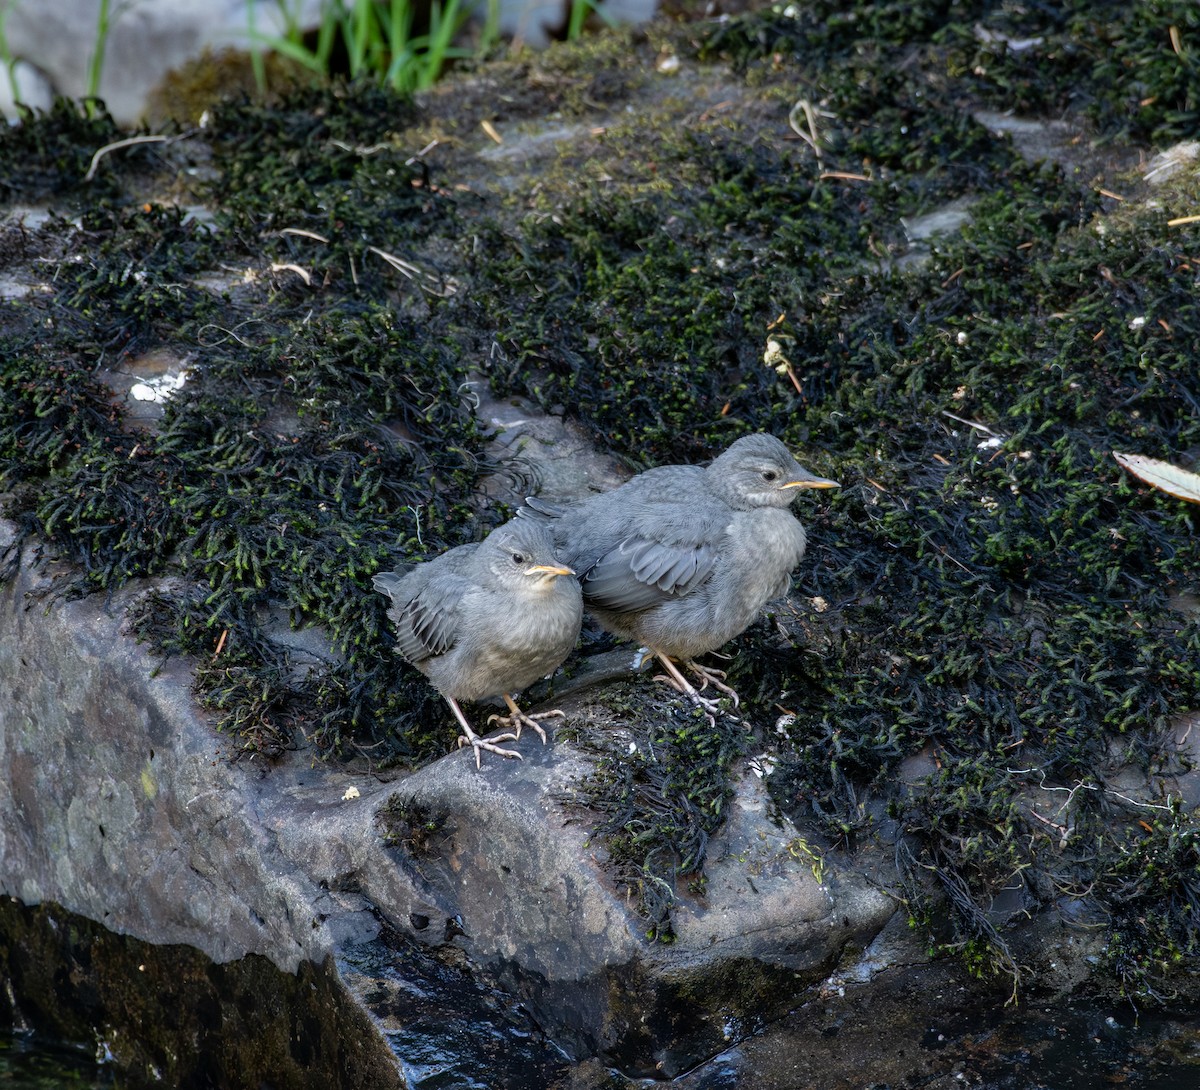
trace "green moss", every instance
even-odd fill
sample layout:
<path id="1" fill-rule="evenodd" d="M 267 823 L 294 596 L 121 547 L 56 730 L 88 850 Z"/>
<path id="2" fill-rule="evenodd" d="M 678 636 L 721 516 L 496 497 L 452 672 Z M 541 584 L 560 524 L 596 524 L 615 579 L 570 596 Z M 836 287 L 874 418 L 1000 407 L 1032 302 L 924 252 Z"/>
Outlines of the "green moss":
<path id="1" fill-rule="evenodd" d="M 69 276 L 70 290 L 61 298 L 72 319 L 90 327 L 99 341 L 97 348 L 134 349 L 141 342 L 151 343 L 178 327 L 199 323 L 216 313 L 209 293 L 191 283 L 190 272 L 213 266 L 220 252 L 211 234 L 181 208 L 146 205 L 90 208 L 83 213 L 74 248 L 86 250 L 85 262 Z"/>
<path id="2" fill-rule="evenodd" d="M 53 195 L 74 194 L 84 191 L 91 197 L 111 197 L 115 189 L 104 174 L 91 182 L 84 181 L 94 152 L 123 136 L 107 111 L 57 97 L 51 108 L 43 112 L 19 107 L 20 125 L 7 125 L 0 137 L 0 196 L 5 202 L 41 200 Z M 126 169 L 130 160 L 120 160 L 122 169 Z"/>
<path id="3" fill-rule="evenodd" d="M 240 109 L 240 139 L 220 135 L 221 180 L 212 187 L 224 201 L 234 183 L 245 187 L 210 224 L 153 202 L 90 205 L 76 230 L 57 220 L 39 230 L 66 248 L 52 282 L 18 303 L 4 303 L 0 384 L 7 408 L 0 436 L 0 479 L 12 493 L 6 512 L 76 566 L 57 582 L 55 594 L 113 591 L 133 576 L 176 573 L 188 589 L 173 604 L 154 596 L 139 612 L 134 629 L 163 651 L 199 654 L 210 660 L 196 679 L 203 700 L 247 752 L 275 753 L 300 731 L 325 749 L 386 740 L 385 753 L 414 758 L 445 748 L 420 683 L 389 654 L 382 600 L 370 588 L 370 574 L 398 560 L 477 536 L 464 502 L 475 482 L 481 436 L 460 391 L 467 374 L 438 319 L 408 320 L 389 305 L 330 292 L 307 296 L 270 280 L 252 279 L 221 294 L 196 284 L 199 274 L 222 268 L 264 268 L 264 254 L 246 250 L 252 239 L 279 246 L 282 222 L 343 231 L 312 267 L 348 281 L 366 246 L 419 237 L 443 217 L 436 196 L 414 184 L 414 171 L 361 152 L 323 153 L 352 127 L 374 139 L 399 115 L 365 92 L 353 119 L 330 93 L 314 92 L 273 115 L 246 105 L 220 114 L 222 126 Z M 97 375 L 97 360 L 118 375 L 150 351 L 177 360 L 188 376 L 152 429 L 127 420 L 125 406 Z M 326 660 L 300 669 L 273 629 L 272 606 L 297 626 L 322 625 L 332 644 Z M 5 137 L 55 166 L 62 110 Z M 358 266 L 361 294 L 382 297 L 393 280 L 387 265 Z M 281 149 L 308 145 L 316 171 L 295 189 L 296 165 Z M 343 202 L 360 218 L 333 219 Z"/>
<path id="4" fill-rule="evenodd" d="M 1052 115 L 1069 108 L 1083 108 L 1103 133 L 1114 139 L 1168 141 L 1193 136 L 1200 103 L 1200 73 L 1193 58 L 1200 21 L 1194 6 L 1183 0 L 1138 0 L 1132 3 L 1076 1 L 1052 8 L 1033 8 L 999 3 L 982 24 L 993 36 L 961 35 L 951 68 L 995 108 L 1014 109 L 1019 112 Z"/>
<path id="5" fill-rule="evenodd" d="M 1138 487 L 1112 462 L 1109 451 L 1134 448 L 1176 461 L 1200 436 L 1189 364 L 1179 352 L 1177 327 L 1195 322 L 1189 258 L 1169 242 L 1153 212 L 1107 220 L 1103 230 L 1059 218 L 1053 246 L 1036 243 L 997 290 L 996 237 L 1007 249 L 1046 230 L 1047 219 L 1027 215 L 1020 201 L 980 203 L 972 228 L 936 253 L 927 287 L 940 292 L 933 322 L 916 317 L 889 367 L 840 385 L 832 401 L 859 425 L 854 487 L 834 497 L 814 531 L 816 568 L 804 581 L 839 609 L 816 622 L 830 627 L 818 667 L 801 656 L 780 659 L 777 682 L 795 713 L 796 752 L 774 780 L 778 799 L 793 808 L 808 796 L 817 815 L 845 842 L 863 830 L 864 791 L 885 791 L 898 757 L 934 743 L 943 767 L 894 812 L 923 843 L 922 864 L 937 875 L 956 912 L 954 947 L 970 952 L 974 964 L 1015 970 L 1003 937 L 987 917 L 992 898 L 1018 880 L 1027 908 L 1052 903 L 1077 864 L 1055 856 L 1034 819 L 1013 819 L 1015 794 L 1048 781 L 1073 794 L 1073 817 L 1082 822 L 1105 795 L 1104 781 L 1126 759 L 1152 768 L 1170 760 L 1161 735 L 1172 715 L 1200 701 L 1200 631 L 1195 620 L 1172 609 L 1170 596 L 1193 584 L 1200 565 L 1192 508 Z M 1195 923 L 1191 902 L 1175 900 L 1151 945 L 1124 931 L 1126 969 L 1138 964 L 1146 988 L 1168 933 Z M 1128 850 L 1103 839 L 1088 841 L 1090 879 L 1130 867 Z M 1098 897 L 1114 918 L 1123 918 L 1120 898 Z M 978 270 L 945 290 L 954 269 Z M 798 647 L 807 627 L 792 621 Z M 893 423 L 870 418 L 884 406 Z M 826 424 L 813 437 L 832 439 Z"/>
<path id="6" fill-rule="evenodd" d="M 1139 0 L 1135 2 L 1076 0 L 1060 5 L 1029 5 L 1000 0 L 967 3 L 934 0 L 916 4 L 871 3 L 848 8 L 837 3 L 777 4 L 715 24 L 700 40 L 699 56 L 728 58 L 738 70 L 752 76 L 800 67 L 807 82 L 820 83 L 813 70 L 860 66 L 864 91 L 902 69 L 923 69 L 934 87 L 950 80 L 986 107 L 1024 115 L 1059 116 L 1063 111 L 1083 109 L 1102 131 L 1113 138 L 1171 140 L 1193 135 L 1200 99 L 1200 70 L 1193 60 L 1200 18 L 1189 0 Z"/>
<path id="7" fill-rule="evenodd" d="M 436 270 L 414 263 L 413 246 L 436 230 L 445 231 L 453 217 L 453 203 L 398 136 L 416 117 L 410 101 L 371 84 L 348 88 L 307 89 L 291 92 L 272 108 L 230 103 L 214 111 L 212 142 L 216 173 L 204 190 L 204 196 L 214 204 L 217 228 L 234 237 L 253 238 L 260 253 L 277 263 L 299 265 L 318 283 L 352 294 L 382 295 L 396 280 L 440 293 L 448 290 Z"/>
<path id="8" fill-rule="evenodd" d="M 702 898 L 705 882 L 703 872 L 708 838 L 724 821 L 725 805 L 733 795 L 734 764 L 744 754 L 748 739 L 741 722 L 727 715 L 709 717 L 682 699 L 670 702 L 642 691 L 626 705 L 617 691 L 606 693 L 606 708 L 618 716 L 617 726 L 606 728 L 604 739 L 581 733 L 575 741 L 596 757 L 596 771 L 576 783 L 563 797 L 566 802 L 602 816 L 590 833 L 604 845 L 617 881 L 634 895 L 650 941 L 672 942 L 671 912 L 684 885 L 689 896 Z"/>
<path id="9" fill-rule="evenodd" d="M 376 814 L 376 820 L 382 831 L 385 844 L 402 849 L 409 857 L 421 857 L 434 851 L 438 842 L 446 836 L 446 827 L 450 817 L 449 813 L 433 810 L 410 796 L 406 797 L 397 792 L 390 796 L 384 805 Z"/>
<path id="10" fill-rule="evenodd" d="M 1111 936 L 1104 955 L 1108 965 L 1120 982 L 1123 994 L 1135 999 L 1149 997 L 1164 1003 L 1176 997 L 1177 973 L 1195 963 L 1198 939 L 1194 923 L 1200 896 L 1200 854 L 1197 849 L 1198 825 L 1195 812 L 1187 812 L 1178 796 L 1161 806 L 1130 808 L 1135 819 L 1115 829 L 1111 825 L 1091 830 L 1112 853 L 1113 865 L 1103 874 L 1105 907 L 1111 911 Z"/>
<path id="11" fill-rule="evenodd" d="M 492 380 L 555 405 L 569 405 L 616 449 L 649 461 L 696 460 L 745 428 L 773 429 L 846 486 L 826 505 L 805 508 L 815 545 L 800 585 L 836 608 L 777 619 L 790 638 L 761 625 L 738 641 L 732 676 L 767 729 L 770 705 L 793 714 L 774 786 L 777 800 L 851 848 L 871 829 L 871 797 L 890 794 L 898 761 L 933 743 L 944 771 L 921 786 L 921 806 L 900 801 L 895 815 L 919 837 L 953 909 L 951 946 L 982 971 L 1016 971 L 990 903 L 1007 882 L 1028 872 L 1027 905 L 1049 904 L 1060 865 L 1027 847 L 1033 823 L 1015 812 L 1017 794 L 1045 777 L 1070 786 L 1118 765 L 1110 740 L 1136 761 L 1164 762 L 1161 731 L 1171 715 L 1200 701 L 1197 627 L 1168 606 L 1200 569 L 1192 509 L 1134 486 L 1108 455 L 1117 448 L 1172 458 L 1197 447 L 1196 393 L 1186 349 L 1196 317 L 1188 242 L 1166 234 L 1161 211 L 1105 216 L 1101 194 L 1054 165 L 1021 163 L 1006 143 L 982 133 L 938 66 L 968 38 L 938 10 L 927 13 L 925 53 L 897 32 L 908 65 L 897 65 L 878 35 L 859 43 L 860 21 L 754 14 L 716 31 L 709 52 L 734 56 L 737 28 L 763 83 L 799 75 L 812 102 L 822 163 L 808 147 L 742 139 L 734 156 L 737 122 L 705 122 L 684 139 L 658 117 L 655 130 L 633 121 L 605 135 L 615 168 L 578 172 L 568 151 L 560 180 L 541 190 L 521 233 L 494 237 L 511 315 L 509 353 Z M 958 236 L 935 242 L 929 265 L 906 272 L 884 271 L 889 255 L 904 252 L 894 220 L 950 198 L 969 198 L 971 221 Z M 619 853 L 650 840 L 645 823 L 626 813 L 623 824 L 603 826 Z M 783 347 L 792 376 L 775 374 L 760 363 L 768 334 Z M 780 44 L 795 27 L 816 40 Z M 856 183 L 817 176 L 839 171 L 862 176 Z"/>

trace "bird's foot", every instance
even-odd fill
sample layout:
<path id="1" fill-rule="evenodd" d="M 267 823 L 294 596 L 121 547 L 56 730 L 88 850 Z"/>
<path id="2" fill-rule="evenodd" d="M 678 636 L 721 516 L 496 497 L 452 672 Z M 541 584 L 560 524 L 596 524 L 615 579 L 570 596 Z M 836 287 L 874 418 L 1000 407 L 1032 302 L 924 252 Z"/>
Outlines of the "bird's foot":
<path id="1" fill-rule="evenodd" d="M 547 742 L 547 737 L 545 731 L 538 721 L 553 718 L 565 718 L 565 712 L 556 709 L 538 713 L 525 713 L 509 698 L 508 699 L 511 710 L 510 714 L 504 717 L 497 714 L 490 715 L 487 721 L 489 725 L 494 722 L 506 729 L 515 730 L 514 740 L 519 739 L 521 734 L 522 726 L 531 727 L 540 737 L 544 746 Z"/>
<path id="2" fill-rule="evenodd" d="M 495 735 L 490 738 L 481 738 L 472 728 L 458 703 L 454 698 L 447 696 L 446 699 L 463 731 L 457 740 L 458 749 L 470 743 L 474 751 L 477 769 L 481 768 L 481 754 L 484 749 L 506 758 L 523 759 L 519 753 L 500 747 L 498 743 L 517 739 L 518 734 L 510 733 Z"/>
<path id="3" fill-rule="evenodd" d="M 668 673 L 658 676 L 654 679 L 666 682 L 679 692 L 689 697 L 695 704 L 703 709 L 711 726 L 715 727 L 715 716 L 726 715 L 744 724 L 743 720 L 727 707 L 723 707 L 721 700 L 702 696 L 701 691 L 710 683 L 732 698 L 732 702 L 735 709 L 740 701 L 735 691 L 718 679 L 725 676 L 722 672 L 702 667 L 689 660 L 686 665 L 700 676 L 704 682 L 699 691 L 688 681 L 668 656 L 658 653 L 658 657 Z"/>
<path id="4" fill-rule="evenodd" d="M 460 749 L 469 743 L 474 750 L 477 769 L 481 767 L 481 752 L 485 750 L 506 758 L 523 759 L 520 753 L 514 750 L 506 749 L 497 744 L 504 741 L 516 741 L 517 735 L 513 733 L 505 733 L 486 738 L 481 737 L 468 727 L 465 733 L 458 737 L 457 744 Z"/>
<path id="5" fill-rule="evenodd" d="M 665 674 L 658 674 L 653 676 L 653 680 L 664 682 L 681 694 L 686 696 L 698 707 L 703 710 L 705 716 L 708 721 L 710 728 L 715 729 L 716 721 L 716 715 L 721 714 L 722 710 L 716 700 L 704 697 L 689 682 L 681 686 L 675 678 Z"/>
<path id="6" fill-rule="evenodd" d="M 711 727 L 715 729 L 715 717 L 723 712 L 717 700 L 705 697 L 688 681 L 669 657 L 662 654 L 657 655 L 666 670 L 665 674 L 656 675 L 654 679 L 665 682 L 682 694 L 686 695 L 699 707 L 703 709 Z"/>
<path id="7" fill-rule="evenodd" d="M 691 672 L 701 679 L 700 691 L 704 690 L 710 684 L 730 697 L 734 710 L 740 706 L 740 697 L 734 689 L 725 683 L 727 672 L 702 665 L 693 660 L 689 660 L 685 664 Z"/>
<path id="8" fill-rule="evenodd" d="M 702 696 L 700 691 L 689 682 L 666 673 L 653 675 L 653 680 L 665 683 L 683 695 L 687 696 L 696 705 L 704 708 L 711 713 L 718 713 L 722 710 L 717 699 Z"/>

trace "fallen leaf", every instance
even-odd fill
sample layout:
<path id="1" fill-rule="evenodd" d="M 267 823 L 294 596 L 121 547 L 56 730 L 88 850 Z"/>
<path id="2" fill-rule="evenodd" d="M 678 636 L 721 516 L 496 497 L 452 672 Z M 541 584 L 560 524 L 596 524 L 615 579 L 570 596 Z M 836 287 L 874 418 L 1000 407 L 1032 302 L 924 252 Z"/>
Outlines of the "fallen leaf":
<path id="1" fill-rule="evenodd" d="M 1153 487 L 1190 502 L 1200 503 L 1200 474 L 1189 471 L 1160 460 L 1136 454 L 1125 454 L 1113 451 L 1113 457 L 1122 466 L 1130 472 Z"/>

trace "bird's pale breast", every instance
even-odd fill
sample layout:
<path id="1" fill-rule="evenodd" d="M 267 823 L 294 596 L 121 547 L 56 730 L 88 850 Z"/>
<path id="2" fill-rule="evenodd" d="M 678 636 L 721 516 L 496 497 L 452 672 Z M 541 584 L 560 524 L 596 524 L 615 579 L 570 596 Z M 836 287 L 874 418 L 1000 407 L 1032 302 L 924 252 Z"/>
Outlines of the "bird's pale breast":
<path id="1" fill-rule="evenodd" d="M 457 699 L 474 700 L 522 689 L 555 670 L 574 646 L 583 612 L 577 585 L 564 581 L 545 592 L 515 599 L 478 591 L 463 600 L 463 613 L 471 619 L 464 627 L 458 642 L 447 654 L 418 665 L 438 690 Z"/>

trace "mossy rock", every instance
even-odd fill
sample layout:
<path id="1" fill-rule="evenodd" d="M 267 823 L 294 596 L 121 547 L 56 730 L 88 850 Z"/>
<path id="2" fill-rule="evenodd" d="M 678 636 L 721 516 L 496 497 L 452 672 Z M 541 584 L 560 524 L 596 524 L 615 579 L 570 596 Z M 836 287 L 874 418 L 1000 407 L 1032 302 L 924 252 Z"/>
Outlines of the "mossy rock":
<path id="1" fill-rule="evenodd" d="M 271 109 L 227 102 L 187 140 L 111 152 L 84 183 L 92 154 L 119 135 L 103 114 L 63 103 L 0 134 L 0 191 L 13 204 L 52 200 L 64 218 L 2 228 L 5 269 L 52 268 L 25 297 L 0 301 L 0 478 L 6 515 L 65 562 L 58 594 L 107 593 L 133 577 L 175 575 L 182 590 L 147 598 L 135 628 L 163 651 L 206 655 L 199 690 L 245 752 L 270 754 L 304 735 L 330 754 L 370 745 L 385 759 L 419 762 L 445 750 L 452 727 L 426 685 L 395 662 L 371 573 L 481 535 L 507 513 L 477 495 L 487 438 L 463 391 L 482 372 L 497 392 L 570 414 L 630 467 L 704 459 L 747 430 L 779 433 L 842 492 L 801 510 L 813 541 L 791 601 L 736 641 L 731 671 L 753 733 L 734 745 L 635 689 L 644 737 L 665 742 L 659 765 L 601 756 L 595 793 L 633 808 L 598 818 L 631 884 L 663 875 L 670 897 L 645 901 L 647 924 L 665 938 L 676 870 L 702 881 L 703 849 L 744 744 L 769 753 L 778 807 L 823 831 L 828 849 L 852 849 L 887 816 L 908 834 L 914 874 L 937 872 L 954 908 L 944 942 L 983 967 L 1014 969 L 989 905 L 1008 882 L 1030 912 L 1090 888 L 1109 929 L 1114 979 L 1130 993 L 1160 995 L 1196 957 L 1194 813 L 1170 801 L 1126 805 L 1110 782 L 1132 762 L 1158 791 L 1181 766 L 1167 733 L 1178 715 L 1200 706 L 1200 629 L 1192 607 L 1200 564 L 1194 509 L 1132 481 L 1109 455 L 1127 449 L 1189 465 L 1200 445 L 1194 360 L 1196 225 L 1180 222 L 1200 192 L 1194 168 L 1154 192 L 1105 152 L 1031 163 L 979 119 L 1002 105 L 1069 117 L 1084 142 L 1167 141 L 1188 130 L 1195 111 L 1194 11 L 1183 3 L 1071 4 L 1060 10 L 947 4 L 774 7 L 718 23 L 666 25 L 480 69 L 413 105 L 372 88 L 300 89 Z M 102 377 L 153 352 L 172 354 L 189 376 L 152 425 L 137 421 Z M 479 120 L 570 129 L 536 179 L 483 156 Z M 301 670 L 267 625 L 273 611 L 328 635 L 327 661 Z M 901 221 L 951 204 L 969 211 L 963 230 L 915 247 Z M 1067 840 L 1041 826 L 1021 800 L 1048 784 L 1071 798 Z M 682 775 L 685 806 L 648 823 L 649 796 Z M 923 752 L 938 762 L 914 793 L 895 791 L 897 769 Z M 913 920 L 932 927 L 926 891 L 912 882 Z M 684 58 L 675 77 L 654 71 L 666 52 Z M 417 157 L 436 129 L 446 147 Z"/>

